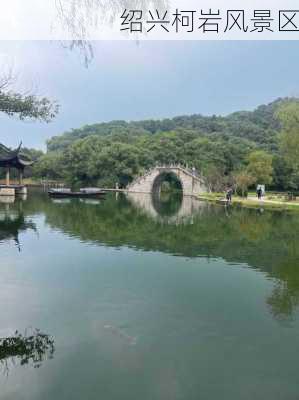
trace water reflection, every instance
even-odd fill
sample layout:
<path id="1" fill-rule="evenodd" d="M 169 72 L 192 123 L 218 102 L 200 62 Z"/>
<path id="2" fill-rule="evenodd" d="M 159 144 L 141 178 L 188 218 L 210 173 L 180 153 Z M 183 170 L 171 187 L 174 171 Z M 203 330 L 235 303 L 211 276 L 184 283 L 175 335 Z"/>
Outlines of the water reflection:
<path id="1" fill-rule="evenodd" d="M 9 195 L 9 200 L 1 195 L 0 197 L 0 243 L 6 241 L 13 240 L 20 251 L 21 251 L 21 247 L 19 239 L 19 234 L 29 229 L 36 231 L 36 225 L 31 221 L 26 219 L 24 215 L 23 208 L 23 203 L 24 199 L 18 198 L 17 200 L 13 197 Z"/>
<path id="2" fill-rule="evenodd" d="M 39 368 L 45 360 L 53 358 L 54 352 L 55 352 L 54 339 L 50 336 L 41 332 L 36 328 L 31 334 L 25 333 L 24 335 L 16 331 L 14 336 L 2 338 L 0 338 L 0 366 L 4 374 L 8 375 L 10 367 L 18 364 L 22 366 L 31 365 L 35 368 Z"/>
<path id="3" fill-rule="evenodd" d="M 92 202 L 75 199 L 65 201 L 53 202 L 44 194 L 37 192 L 26 202 L 22 203 L 23 210 L 14 221 L 6 217 L 1 221 L 0 242 L 12 237 L 18 242 L 18 233 L 29 228 L 34 229 L 34 224 L 27 221 L 28 216 L 42 213 L 48 226 L 80 241 L 119 248 L 124 246 L 145 251 L 156 251 L 189 258 L 202 257 L 209 259 L 223 259 L 230 264 L 243 264 L 259 270 L 275 282 L 275 288 L 266 301 L 270 311 L 277 320 L 284 320 L 292 317 L 299 304 L 299 249 L 298 245 L 299 229 L 299 215 L 295 213 L 265 211 L 261 213 L 256 210 L 239 209 L 232 207 L 228 209 L 199 201 L 190 197 L 176 198 L 153 198 L 149 195 L 129 194 L 127 197 L 123 195 L 109 195 L 105 201 Z M 9 215 L 17 208 L 17 204 L 11 205 Z"/>
<path id="4" fill-rule="evenodd" d="M 157 221 L 170 224 L 184 224 L 192 223 L 194 216 L 203 213 L 208 206 L 208 203 L 200 201 L 190 196 L 183 196 L 181 192 L 169 193 L 162 193 L 150 195 L 139 193 L 129 193 L 127 197 L 133 207 L 143 212 L 149 217 Z"/>
<path id="5" fill-rule="evenodd" d="M 2 336 L 7 336 L 12 326 L 40 326 L 55 335 L 55 342 L 59 355 L 39 369 L 17 367 L 9 378 L 1 381 L 0 399 L 97 399 L 140 399 L 146 393 L 149 399 L 188 399 L 208 398 L 240 399 L 240 393 L 246 393 L 248 398 L 295 399 L 298 392 L 298 358 L 295 351 L 298 346 L 299 306 L 299 251 L 298 247 L 299 215 L 286 213 L 229 208 L 193 201 L 183 208 L 183 199 L 161 198 L 161 203 L 152 204 L 158 199 L 109 195 L 106 200 L 90 204 L 76 199 L 65 202 L 54 202 L 41 192 L 31 193 L 22 206 L 23 218 L 36 222 L 40 236 L 23 233 L 25 247 L 20 255 L 16 253 L 10 241 L 0 247 L 0 308 Z M 21 364 L 22 355 L 14 353 L 14 345 L 1 350 L 3 368 Z M 40 359 L 45 360 L 53 355 L 51 344 Z M 18 211 L 19 204 L 9 204 L 10 215 Z M 24 365 L 34 366 L 30 350 Z M 182 209 L 189 210 L 179 218 Z"/>
<path id="6" fill-rule="evenodd" d="M 244 263 L 253 268 L 258 268 L 276 281 L 276 287 L 266 301 L 273 316 L 281 322 L 292 317 L 299 303 L 299 249 L 297 245 L 297 239 L 299 235 L 299 220 L 298 215 L 279 212 L 269 212 L 261 213 L 257 210 L 251 210 L 217 207 L 205 202 L 201 202 L 191 197 L 154 197 L 142 194 L 130 194 L 116 203 L 109 201 L 100 208 L 93 210 L 89 207 L 82 207 L 80 213 L 82 220 L 74 226 L 75 216 L 77 209 L 72 207 L 71 212 L 65 213 L 63 225 L 58 221 L 59 217 L 53 214 L 49 215 L 48 222 L 84 240 L 89 240 L 116 246 L 126 245 L 145 250 L 156 250 L 189 257 L 197 257 L 222 258 L 232 263 Z"/>

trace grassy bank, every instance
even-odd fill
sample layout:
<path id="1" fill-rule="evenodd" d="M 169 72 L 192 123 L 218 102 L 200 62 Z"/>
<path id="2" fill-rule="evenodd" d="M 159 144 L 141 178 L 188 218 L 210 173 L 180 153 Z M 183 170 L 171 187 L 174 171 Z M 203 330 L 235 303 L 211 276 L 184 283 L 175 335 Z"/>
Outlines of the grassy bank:
<path id="1" fill-rule="evenodd" d="M 299 211 L 299 201 L 297 200 L 289 201 L 285 200 L 287 194 L 283 194 L 275 195 L 271 194 L 266 196 L 261 200 L 258 200 L 256 196 L 251 192 L 248 197 L 244 198 L 237 196 L 233 196 L 232 205 L 250 208 L 280 210 Z M 220 204 L 225 204 L 225 195 L 222 193 L 207 193 L 199 196 L 199 199 L 214 202 Z"/>

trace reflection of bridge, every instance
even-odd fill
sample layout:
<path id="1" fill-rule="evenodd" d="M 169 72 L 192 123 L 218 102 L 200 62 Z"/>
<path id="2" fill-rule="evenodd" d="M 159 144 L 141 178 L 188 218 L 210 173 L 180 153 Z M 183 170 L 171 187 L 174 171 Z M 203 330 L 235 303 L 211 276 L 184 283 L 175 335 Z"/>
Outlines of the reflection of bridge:
<path id="1" fill-rule="evenodd" d="M 184 196 L 185 195 L 191 196 L 200 194 L 207 191 L 203 178 L 196 173 L 195 170 L 191 170 L 179 164 L 173 164 L 175 165 L 158 166 L 154 167 L 143 175 L 135 179 L 127 188 L 128 192 L 143 193 L 153 193 L 163 180 L 163 176 L 170 174 L 175 175 L 175 176 L 181 184 Z"/>
<path id="2" fill-rule="evenodd" d="M 200 201 L 190 196 L 182 196 L 182 200 L 180 205 L 178 209 L 174 215 L 167 215 L 165 216 L 161 215 L 155 206 L 154 198 L 151 195 L 142 193 L 128 193 L 127 196 L 131 203 L 137 208 L 143 210 L 146 214 L 154 219 L 158 219 L 166 221 L 170 224 L 174 224 L 186 222 L 190 222 L 190 221 L 194 215 L 202 212 L 208 207 L 208 203 Z"/>

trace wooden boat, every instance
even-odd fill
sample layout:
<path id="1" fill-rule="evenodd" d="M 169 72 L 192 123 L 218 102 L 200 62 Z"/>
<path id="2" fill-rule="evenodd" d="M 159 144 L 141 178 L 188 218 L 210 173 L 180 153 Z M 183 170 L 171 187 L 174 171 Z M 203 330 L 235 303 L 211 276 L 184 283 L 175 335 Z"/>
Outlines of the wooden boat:
<path id="1" fill-rule="evenodd" d="M 81 191 L 75 192 L 71 191 L 71 189 L 66 188 L 60 189 L 56 189 L 52 188 L 48 191 L 48 195 L 51 197 L 60 198 L 69 198 L 73 197 L 82 198 L 98 198 L 103 196 L 107 193 L 103 190 L 94 188 L 84 188 L 79 190 Z"/>

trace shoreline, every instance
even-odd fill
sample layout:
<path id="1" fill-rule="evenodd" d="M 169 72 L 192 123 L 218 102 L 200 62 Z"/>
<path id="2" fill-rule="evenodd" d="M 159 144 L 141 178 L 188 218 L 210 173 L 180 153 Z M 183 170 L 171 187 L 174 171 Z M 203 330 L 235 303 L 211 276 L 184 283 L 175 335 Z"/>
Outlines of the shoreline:
<path id="1" fill-rule="evenodd" d="M 299 201 L 288 201 L 274 200 L 266 197 L 259 201 L 253 193 L 246 198 L 244 198 L 237 196 L 233 196 L 232 203 L 229 205 L 236 207 L 241 207 L 255 209 L 264 209 L 282 211 L 299 211 Z M 222 205 L 226 205 L 227 204 L 224 193 L 204 193 L 202 194 L 192 196 L 196 199 Z M 26 178 L 23 185 L 29 188 L 45 188 L 45 182 L 41 181 L 36 181 L 31 179 Z M 125 189 L 104 188 L 107 192 L 131 192 Z M 55 186 L 64 186 L 64 183 L 58 182 L 50 182 L 50 181 L 46 183 Z M 281 193 L 281 196 L 286 195 L 287 193 Z"/>
<path id="2" fill-rule="evenodd" d="M 261 200 L 258 200 L 254 197 L 250 196 L 246 198 L 236 197 L 233 197 L 231 205 L 236 206 L 247 208 L 261 209 L 265 209 L 281 211 L 299 211 L 299 202 L 283 201 L 277 201 L 270 199 L 265 198 Z M 196 197 L 200 200 L 211 202 L 224 205 L 227 203 L 223 194 L 203 194 Z"/>

